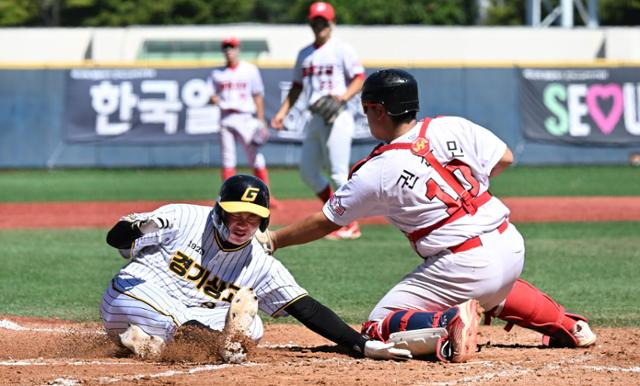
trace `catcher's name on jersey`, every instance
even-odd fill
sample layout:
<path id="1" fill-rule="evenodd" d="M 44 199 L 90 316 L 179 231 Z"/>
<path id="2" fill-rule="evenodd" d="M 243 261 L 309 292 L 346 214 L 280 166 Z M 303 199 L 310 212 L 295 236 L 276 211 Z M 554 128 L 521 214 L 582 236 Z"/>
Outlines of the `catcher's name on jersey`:
<path id="1" fill-rule="evenodd" d="M 329 220 L 339 225 L 346 225 L 358 218 L 379 215 L 384 216 L 393 224 L 406 234 L 425 228 L 447 218 L 461 205 L 460 199 L 453 188 L 422 158 L 407 150 L 400 149 L 387 151 L 370 159 L 356 171 L 348 182 L 337 190 L 331 200 L 325 204 L 323 211 Z M 506 150 L 506 144 L 489 131 L 463 118 L 455 117 L 440 117 L 432 120 L 426 134 L 431 150 L 440 164 L 446 167 L 475 198 L 489 189 L 489 174 Z M 468 215 L 435 229 L 416 243 L 417 252 L 422 256 L 430 256 L 448 247 L 457 245 L 472 237 L 495 230 L 509 215 L 509 209 L 497 198 L 492 196 L 473 216 Z M 415 127 L 391 143 L 416 141 L 421 125 L 420 121 Z"/>
<path id="2" fill-rule="evenodd" d="M 252 239 L 244 245 L 225 250 L 224 244 L 217 236 L 211 217 L 212 207 L 184 204 L 171 204 L 156 209 L 153 214 L 170 219 L 172 227 L 144 235 L 136 240 L 131 251 L 132 261 L 121 270 L 120 274 L 143 280 L 152 280 L 160 286 L 166 288 L 168 293 L 188 306 L 203 307 L 210 307 L 216 304 L 230 302 L 240 287 L 252 287 L 260 300 L 258 305 L 262 311 L 274 316 L 284 316 L 281 310 L 294 300 L 307 293 L 295 280 L 285 267 L 273 257 L 266 254 L 257 241 Z"/>

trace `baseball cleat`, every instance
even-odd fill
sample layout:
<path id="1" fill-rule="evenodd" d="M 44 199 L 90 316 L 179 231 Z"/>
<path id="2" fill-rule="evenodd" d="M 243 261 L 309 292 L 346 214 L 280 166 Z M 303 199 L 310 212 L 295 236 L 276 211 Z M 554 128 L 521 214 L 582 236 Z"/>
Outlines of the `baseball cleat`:
<path id="1" fill-rule="evenodd" d="M 342 227 L 337 230 L 332 232 L 325 236 L 325 239 L 332 240 L 357 239 L 361 236 L 361 232 L 358 223 L 354 221 L 354 222 Z"/>
<path id="2" fill-rule="evenodd" d="M 577 347 L 587 347 L 593 345 L 596 341 L 596 335 L 592 331 L 589 326 L 585 321 L 578 320 L 575 324 L 571 331 L 572 335 L 573 335 L 577 342 Z"/>
<path id="3" fill-rule="evenodd" d="M 243 337 L 250 337 L 250 329 L 258 310 L 258 299 L 253 290 L 248 287 L 242 287 L 234 296 L 228 311 L 223 332 L 224 338 L 223 343 L 219 350 L 219 354 L 225 363 L 233 363 L 237 364 L 245 361 L 247 354 L 242 342 Z"/>
<path id="4" fill-rule="evenodd" d="M 144 359 L 156 359 L 159 357 L 164 346 L 164 341 L 159 337 L 150 335 L 145 332 L 137 325 L 129 325 L 128 329 L 123 333 L 119 335 L 122 345 L 131 350 L 135 354 Z"/>
<path id="5" fill-rule="evenodd" d="M 447 329 L 452 353 L 450 359 L 451 362 L 466 362 L 477 350 L 477 336 L 482 309 L 479 305 L 477 300 L 471 299 L 457 306 L 459 311 L 455 318 L 448 324 Z"/>
<path id="6" fill-rule="evenodd" d="M 224 329 L 223 331 L 228 334 L 239 333 L 248 336 L 250 335 L 250 328 L 257 313 L 258 307 L 258 299 L 253 290 L 248 287 L 243 287 L 237 291 L 232 300 L 227 315 Z"/>

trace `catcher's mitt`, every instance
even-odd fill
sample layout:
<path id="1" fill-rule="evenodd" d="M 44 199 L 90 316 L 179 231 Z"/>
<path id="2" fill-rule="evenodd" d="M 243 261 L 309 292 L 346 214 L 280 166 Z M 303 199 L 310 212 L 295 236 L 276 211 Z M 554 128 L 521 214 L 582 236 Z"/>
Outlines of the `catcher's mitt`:
<path id="1" fill-rule="evenodd" d="M 312 113 L 320 115 L 324 120 L 327 125 L 332 125 L 333 123 L 344 107 L 345 103 L 337 99 L 330 95 L 325 95 L 312 104 L 309 109 Z"/>

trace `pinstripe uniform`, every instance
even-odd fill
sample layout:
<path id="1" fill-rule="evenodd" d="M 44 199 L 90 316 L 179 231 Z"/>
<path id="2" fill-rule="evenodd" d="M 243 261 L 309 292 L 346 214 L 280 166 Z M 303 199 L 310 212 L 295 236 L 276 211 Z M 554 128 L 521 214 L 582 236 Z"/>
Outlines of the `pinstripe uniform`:
<path id="1" fill-rule="evenodd" d="M 307 293 L 280 262 L 265 253 L 258 243 L 253 239 L 233 249 L 226 249 L 213 224 L 211 207 L 185 204 L 171 204 L 159 208 L 151 213 L 169 219 L 171 227 L 147 234 L 135 240 L 130 250 L 120 252 L 129 254 L 131 260 L 116 275 L 108 286 L 104 294 L 101 307 L 101 316 L 107 332 L 112 336 L 124 332 L 130 324 L 136 324 L 149 334 L 161 337 L 166 341 L 171 339 L 177 327 L 190 320 L 196 320 L 216 330 L 222 330 L 229 304 L 237 290 L 242 287 L 253 287 L 259 300 L 259 309 L 273 317 L 286 316 L 284 308 Z M 260 319 L 257 315 L 250 330 L 251 339 L 258 340 L 263 335 L 263 327 Z"/>

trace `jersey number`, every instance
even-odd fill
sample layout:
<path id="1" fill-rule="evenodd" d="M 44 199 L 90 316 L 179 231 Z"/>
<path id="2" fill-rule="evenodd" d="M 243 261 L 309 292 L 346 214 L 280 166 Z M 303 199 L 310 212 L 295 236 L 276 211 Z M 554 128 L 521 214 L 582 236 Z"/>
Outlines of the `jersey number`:
<path id="1" fill-rule="evenodd" d="M 467 189 L 471 195 L 471 196 L 476 197 L 479 191 L 479 183 L 473 175 L 469 166 L 458 160 L 452 160 L 445 168 L 453 174 L 461 183 L 463 187 L 470 186 L 471 188 Z M 440 185 L 433 179 L 429 179 L 426 184 L 427 191 L 425 196 L 430 200 L 437 198 L 447 205 L 447 213 L 451 215 L 457 211 L 462 206 L 462 202 L 460 198 L 455 198 L 443 191 Z"/>

